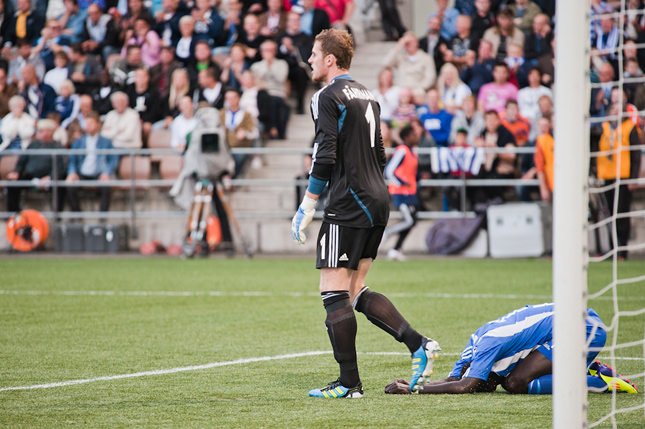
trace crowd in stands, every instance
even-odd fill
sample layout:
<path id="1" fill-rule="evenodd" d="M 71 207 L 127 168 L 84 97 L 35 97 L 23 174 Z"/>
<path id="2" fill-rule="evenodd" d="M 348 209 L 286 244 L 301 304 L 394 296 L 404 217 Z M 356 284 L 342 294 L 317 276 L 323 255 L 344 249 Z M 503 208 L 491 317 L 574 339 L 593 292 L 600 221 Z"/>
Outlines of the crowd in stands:
<path id="1" fill-rule="evenodd" d="M 310 69 L 306 63 L 316 34 L 329 27 L 350 29 L 348 25 L 356 4 L 351 0 L 0 0 L 0 149 L 25 149 L 9 179 L 52 180 L 51 161 L 29 162 L 31 149 L 48 145 L 64 148 L 146 148 L 154 131 L 169 130 L 171 147 L 182 150 L 195 123 L 194 113 L 199 106 L 218 107 L 231 147 L 257 146 L 259 137 L 285 139 L 289 115 L 305 113 Z M 391 0 L 382 0 L 385 39 L 398 41 L 384 57 L 374 94 L 381 106 L 382 135 L 386 144 L 399 143 L 399 130 L 411 124 L 422 148 L 437 148 L 437 160 L 425 155 L 419 159 L 421 177 L 538 178 L 540 187 L 517 187 L 516 196 L 523 201 L 550 200 L 553 189 L 553 99 L 556 23 L 554 0 L 436 0 L 438 10 L 427 19 L 427 31 L 420 39 L 405 29 Z M 590 40 L 592 53 L 589 73 L 594 86 L 589 112 L 593 116 L 606 116 L 621 99 L 620 111 L 645 109 L 645 85 L 628 81 L 622 94 L 616 88 L 616 79 L 643 77 L 645 51 L 634 48 L 645 41 L 645 19 L 643 0 L 627 0 L 628 14 L 621 29 L 616 18 L 602 16 L 621 9 L 621 1 L 592 0 Z M 65 167 L 56 171 L 59 180 L 110 180 L 118 175 L 118 159 L 92 154 L 63 158 Z M 468 163 L 440 162 L 452 148 L 502 148 L 536 146 L 535 156 L 502 151 L 473 157 Z M 469 189 L 469 206 L 507 196 L 508 188 L 494 186 Z M 592 148 L 613 140 L 616 123 L 592 129 Z M 20 188 L 6 189 L 8 211 L 20 209 Z M 459 200 L 444 192 L 443 210 L 460 209 Z M 72 191 L 67 198 L 70 208 L 78 210 L 78 199 Z M 634 156 L 626 177 L 635 177 L 638 165 Z M 109 208 L 109 195 L 101 194 L 101 210 Z M 238 155 L 235 175 L 249 158 Z M 609 167 L 598 175 L 613 180 Z M 622 37 L 625 49 L 617 51 Z"/>
<path id="2" fill-rule="evenodd" d="M 247 147 L 259 144 L 261 138 L 285 139 L 289 115 L 305 113 L 305 96 L 310 70 L 307 60 L 310 56 L 315 35 L 333 25 L 346 25 L 353 11 L 353 2 L 345 0 L 194 0 L 0 0 L 0 158 L 4 149 L 24 149 L 8 178 L 12 180 L 36 180 L 41 188 L 55 177 L 60 180 L 112 180 L 119 175 L 119 157 L 93 154 L 92 150 L 109 148 L 134 149 L 150 147 L 149 140 L 156 130 L 168 130 L 171 148 L 186 149 L 189 134 L 196 126 L 194 112 L 200 107 L 211 106 L 219 109 L 230 147 Z M 51 157 L 33 155 L 32 148 L 87 148 L 88 155 L 62 156 L 54 174 Z M 72 210 L 79 210 L 78 193 L 72 187 L 59 191 L 58 211 L 67 203 Z M 5 188 L 8 212 L 20 210 L 21 187 Z M 109 209 L 109 188 L 101 188 L 100 210 Z M 236 156 L 236 175 L 244 167 L 247 156 Z"/>
<path id="3" fill-rule="evenodd" d="M 551 200 L 553 188 L 553 114 L 554 52 L 557 25 L 565 22 L 555 18 L 555 0 L 456 0 L 452 8 L 447 0 L 437 0 L 437 12 L 428 17 L 426 34 L 418 40 L 411 31 L 402 35 L 393 49 L 386 55 L 374 94 L 381 106 L 381 121 L 385 143 L 399 144 L 398 131 L 408 125 L 422 124 L 420 148 L 436 147 L 437 162 L 433 163 L 428 157 L 419 156 L 420 177 L 427 178 L 475 177 L 491 179 L 538 178 L 540 187 L 474 187 L 467 189 L 468 208 L 497 199 L 516 198 L 522 201 Z M 645 64 L 645 50 L 634 49 L 635 44 L 645 42 L 645 17 L 643 0 L 626 1 L 627 17 L 621 29 L 617 18 L 602 15 L 621 10 L 621 1 L 592 0 L 590 13 L 592 17 L 590 40 L 592 48 L 590 70 L 591 82 L 602 84 L 592 92 L 590 116 L 606 116 L 612 106 L 622 100 L 622 105 L 616 107 L 619 114 L 627 109 L 640 110 L 645 108 L 645 86 L 641 83 L 627 83 L 622 99 L 616 87 L 618 77 L 642 77 Z M 593 126 L 591 146 L 595 148 L 616 129 L 616 123 L 606 127 Z M 500 151 L 477 154 L 477 148 L 510 148 L 515 147 L 536 147 L 535 155 Z M 460 201 L 446 188 L 442 192 L 443 210 L 461 209 Z M 623 178 L 637 177 L 641 151 L 632 151 L 633 159 Z M 462 147 L 475 148 L 475 156 L 463 159 Z M 625 44 L 623 52 L 618 51 L 621 34 Z M 601 178 L 608 180 L 616 179 L 615 174 Z M 442 162 L 455 153 L 451 162 Z M 626 196 L 632 189 L 621 189 Z M 608 196 L 609 205 L 614 196 Z"/>

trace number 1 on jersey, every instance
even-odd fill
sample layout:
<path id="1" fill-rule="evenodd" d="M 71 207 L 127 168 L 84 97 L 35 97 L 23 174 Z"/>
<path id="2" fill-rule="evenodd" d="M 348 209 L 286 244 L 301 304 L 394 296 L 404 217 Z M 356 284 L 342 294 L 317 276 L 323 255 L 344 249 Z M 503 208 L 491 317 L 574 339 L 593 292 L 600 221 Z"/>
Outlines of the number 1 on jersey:
<path id="1" fill-rule="evenodd" d="M 372 107 L 371 103 L 368 103 L 368 104 L 365 116 L 368 124 L 370 128 L 370 137 L 371 147 L 375 147 L 375 141 L 376 121 L 375 116 Z"/>

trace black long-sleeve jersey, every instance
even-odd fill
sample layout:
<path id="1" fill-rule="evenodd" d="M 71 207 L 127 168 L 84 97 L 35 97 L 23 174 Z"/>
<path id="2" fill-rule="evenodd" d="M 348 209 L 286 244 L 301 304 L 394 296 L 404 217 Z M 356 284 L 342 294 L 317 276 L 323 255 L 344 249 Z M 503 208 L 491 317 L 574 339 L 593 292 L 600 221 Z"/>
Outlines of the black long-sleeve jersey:
<path id="1" fill-rule="evenodd" d="M 348 74 L 338 77 L 314 95 L 311 104 L 312 115 L 315 125 L 315 135 L 311 176 L 319 180 L 329 180 L 329 200 L 324 212 L 324 220 L 335 224 L 357 228 L 364 228 L 386 225 L 389 217 L 389 196 L 383 175 L 386 159 L 380 132 L 379 105 L 371 93 L 363 85 L 353 80 Z"/>

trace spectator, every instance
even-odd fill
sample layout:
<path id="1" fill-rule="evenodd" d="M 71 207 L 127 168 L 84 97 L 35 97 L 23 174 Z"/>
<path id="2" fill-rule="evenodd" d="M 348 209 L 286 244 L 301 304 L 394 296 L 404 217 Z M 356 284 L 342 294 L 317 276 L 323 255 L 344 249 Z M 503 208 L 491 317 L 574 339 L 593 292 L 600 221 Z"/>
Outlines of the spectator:
<path id="1" fill-rule="evenodd" d="M 215 46 L 216 42 L 219 38 L 222 32 L 224 25 L 224 21 L 215 7 L 211 5 L 211 1 L 207 0 L 195 0 L 195 7 L 192 9 L 191 14 L 195 22 L 195 38 L 208 41 L 210 46 Z"/>
<path id="2" fill-rule="evenodd" d="M 288 65 L 285 60 L 276 59 L 277 49 L 277 44 L 271 40 L 267 40 L 262 44 L 260 48 L 262 60 L 252 65 L 251 69 L 264 84 L 268 93 L 271 97 L 271 115 L 269 133 L 270 137 L 284 139 L 285 137 L 289 109 L 286 103 L 286 85 L 288 74 Z"/>
<path id="3" fill-rule="evenodd" d="M 494 110 L 488 110 L 485 114 L 485 122 L 486 126 L 480 138 L 476 140 L 476 146 L 486 148 L 515 148 L 515 143 L 514 138 L 511 132 L 503 126 L 500 122 L 498 113 Z M 485 157 L 485 163 L 480 172 L 480 177 L 485 178 L 491 178 L 510 179 L 515 177 L 516 166 L 516 154 L 510 152 L 504 153 L 486 152 Z M 475 203 L 486 202 L 497 198 L 501 198 L 503 193 L 503 187 L 495 186 L 477 188 L 473 195 Z"/>
<path id="4" fill-rule="evenodd" d="M 126 54 L 125 58 L 122 58 L 115 62 L 109 70 L 112 80 L 116 86 L 122 89 L 126 88 L 128 86 L 133 84 L 136 70 L 140 68 L 144 67 L 142 60 L 141 47 L 134 45 L 129 45 L 126 50 Z"/>
<path id="5" fill-rule="evenodd" d="M 118 165 L 119 157 L 113 154 L 97 154 L 96 151 L 115 148 L 110 140 L 100 135 L 101 126 L 98 114 L 92 112 L 85 117 L 86 127 L 86 133 L 73 143 L 71 149 L 84 149 L 89 152 L 83 154 L 70 154 L 66 182 L 71 183 L 87 180 L 107 182 L 113 179 Z M 99 211 L 104 212 L 109 211 L 111 188 L 107 186 L 100 186 L 98 190 L 100 197 Z M 79 187 L 68 187 L 68 200 L 71 210 L 76 212 L 80 211 Z"/>
<path id="6" fill-rule="evenodd" d="M 84 94 L 79 96 L 79 110 L 76 116 L 69 124 L 67 128 L 67 140 L 73 143 L 86 133 L 86 119 L 93 111 L 93 101 L 91 95 Z"/>
<path id="7" fill-rule="evenodd" d="M 441 35 L 444 39 L 449 40 L 457 34 L 456 23 L 459 12 L 456 8 L 448 8 L 448 0 L 436 0 L 438 11 L 430 17 L 434 16 L 438 17 L 442 23 Z"/>
<path id="8" fill-rule="evenodd" d="M 625 34 L 632 40 L 637 40 L 639 37 L 639 33 L 642 32 L 645 25 L 645 20 L 642 14 L 644 6 L 642 0 L 627 0 L 626 5 L 626 12 L 624 26 Z"/>
<path id="9" fill-rule="evenodd" d="M 230 54 L 225 61 L 221 76 L 221 81 L 229 87 L 237 89 L 241 89 L 240 79 L 243 72 L 249 68 L 250 64 L 246 57 L 246 46 L 239 43 L 234 43 L 230 49 Z"/>
<path id="10" fill-rule="evenodd" d="M 316 0 L 315 7 L 324 9 L 328 16 L 332 27 L 339 29 L 348 30 L 348 25 L 355 8 L 354 0 Z"/>
<path id="11" fill-rule="evenodd" d="M 172 75 L 176 69 L 180 68 L 186 70 L 179 61 L 177 61 L 174 55 L 174 48 L 170 47 L 161 47 L 159 56 L 160 62 L 155 66 L 150 69 L 152 85 L 158 89 L 161 97 L 167 96 L 170 88 Z"/>
<path id="12" fill-rule="evenodd" d="M 87 18 L 87 11 L 79 8 L 78 0 L 63 0 L 65 11 L 63 14 L 58 17 L 58 21 L 63 29 L 62 34 L 67 36 L 71 39 L 71 43 L 81 43 L 81 35 L 83 31 L 86 18 Z"/>
<path id="13" fill-rule="evenodd" d="M 416 107 L 413 103 L 413 95 L 410 89 L 406 87 L 400 88 L 398 103 L 392 113 L 391 128 L 397 130 L 409 125 L 412 120 L 417 118 L 417 114 Z"/>
<path id="14" fill-rule="evenodd" d="M 43 60 L 46 70 L 51 70 L 54 66 L 54 59 L 56 54 L 60 52 L 64 53 L 68 50 L 71 43 L 71 38 L 62 34 L 62 26 L 56 19 L 49 19 L 47 23 L 36 43 L 31 52 L 32 55 L 37 55 Z"/>
<path id="15" fill-rule="evenodd" d="M 221 70 L 218 64 L 213 61 L 211 57 L 211 51 L 208 43 L 204 40 L 198 40 L 195 45 L 194 55 L 195 59 L 194 62 L 188 64 L 187 67 L 191 81 L 191 85 L 196 86 L 199 73 L 205 69 L 212 68 L 216 72 L 218 79 L 221 74 Z"/>
<path id="16" fill-rule="evenodd" d="M 2 143 L 0 146 L 0 151 L 7 149 L 26 149 L 30 143 L 35 130 L 36 119 L 30 116 L 25 110 L 26 104 L 24 98 L 18 95 L 13 95 L 8 102 L 9 113 L 3 117 L 0 127 L 0 133 L 2 137 Z"/>
<path id="17" fill-rule="evenodd" d="M 631 217 L 619 215 L 631 211 L 632 197 L 632 192 L 635 188 L 635 184 L 620 184 L 617 188 L 613 186 L 618 178 L 623 179 L 635 179 L 639 177 L 641 155 L 639 150 L 630 150 L 630 147 L 640 145 L 640 134 L 638 129 L 628 116 L 619 120 L 606 121 L 602 125 L 602 133 L 599 144 L 599 151 L 611 154 L 597 157 L 597 178 L 604 181 L 606 189 L 604 195 L 609 208 L 616 207 L 617 217 L 616 221 L 617 243 L 613 243 L 613 248 L 622 247 L 618 252 L 619 261 L 627 259 L 628 252 L 624 247 L 628 244 L 631 228 Z M 620 117 L 624 110 L 619 103 L 613 103 L 607 111 L 610 116 Z M 619 150 L 616 154 L 609 152 L 612 150 Z"/>
<path id="18" fill-rule="evenodd" d="M 640 54 L 639 50 L 635 47 L 636 43 L 632 40 L 625 40 L 623 46 L 623 64 L 627 65 L 626 64 L 630 61 L 636 61 L 639 70 L 645 70 L 645 58 Z M 645 31 L 643 34 L 645 35 Z"/>
<path id="19" fill-rule="evenodd" d="M 552 90 L 542 85 L 541 84 L 541 74 L 538 68 L 531 68 L 528 74 L 528 86 L 523 88 L 518 91 L 517 99 L 520 115 L 528 119 L 532 124 L 536 124 L 537 119 L 539 116 L 539 111 L 538 100 L 545 95 L 552 98 Z M 533 129 L 529 140 L 533 141 L 537 135 L 533 135 Z"/>
<path id="20" fill-rule="evenodd" d="M 530 171 L 522 178 L 531 178 L 537 175 L 539 186 L 540 197 L 542 201 L 551 202 L 554 188 L 554 140 L 551 131 L 551 122 L 549 116 L 543 116 L 538 121 L 539 136 L 536 141 L 536 150 L 534 154 L 534 173 Z"/>
<path id="21" fill-rule="evenodd" d="M 244 111 L 249 112 L 259 126 L 260 131 L 264 131 L 270 122 L 271 98 L 267 91 L 256 83 L 255 74 L 249 70 L 243 72 L 241 77 L 242 93 L 240 100 L 240 106 Z"/>
<path id="22" fill-rule="evenodd" d="M 111 54 L 118 53 L 118 34 L 113 20 L 111 16 L 103 13 L 100 7 L 95 4 L 90 4 L 87 9 L 88 16 L 85 22 L 85 25 L 80 37 L 81 42 L 84 52 L 97 55 L 101 55 L 105 61 Z"/>
<path id="23" fill-rule="evenodd" d="M 136 21 L 141 18 L 147 21 L 151 28 L 154 19 L 149 9 L 144 6 L 144 0 L 128 0 L 127 11 L 119 20 L 118 27 L 120 30 L 119 40 L 125 43 L 131 38 L 127 34 L 129 30 L 135 31 Z"/>
<path id="24" fill-rule="evenodd" d="M 381 12 L 381 17 L 382 27 L 386 36 L 385 41 L 397 41 L 407 30 L 402 23 L 398 9 L 397 4 L 395 0 L 379 0 L 379 5 Z M 395 36 L 394 30 L 396 30 L 398 36 Z"/>
<path id="25" fill-rule="evenodd" d="M 65 159 L 61 144 L 53 140 L 53 133 L 56 127 L 55 123 L 48 119 L 42 119 L 38 121 L 36 137 L 28 146 L 25 151 L 18 159 L 13 171 L 6 176 L 9 181 L 24 180 L 31 180 L 36 187 L 42 190 L 49 189 L 52 180 L 65 178 Z M 7 211 L 16 212 L 21 210 L 21 192 L 28 187 L 7 187 Z M 62 210 L 65 197 L 65 188 L 58 188 L 57 193 L 58 197 L 54 207 L 54 211 Z M 54 157 L 50 155 L 37 155 L 38 149 L 61 149 L 61 154 Z"/>
<path id="26" fill-rule="evenodd" d="M 168 129 L 173 121 L 180 113 L 180 100 L 186 96 L 190 97 L 191 93 L 190 83 L 188 78 L 188 74 L 184 68 L 178 68 L 173 73 L 170 82 L 170 86 L 168 94 L 164 97 L 163 106 L 163 118 L 164 116 L 163 128 Z"/>
<path id="27" fill-rule="evenodd" d="M 16 85 L 12 83 L 8 83 L 7 78 L 7 72 L 5 68 L 0 67 L 0 118 L 4 118 L 10 111 L 9 104 L 10 99 L 18 93 L 18 89 Z"/>
<path id="28" fill-rule="evenodd" d="M 537 14 L 533 20 L 532 32 L 527 35 L 525 39 L 524 51 L 527 62 L 528 60 L 534 63 L 531 65 L 537 65 L 537 59 L 541 56 L 547 54 L 552 53 L 551 42 L 553 38 L 553 34 L 551 30 L 551 25 L 550 18 L 545 14 Z"/>
<path id="29" fill-rule="evenodd" d="M 142 134 L 140 116 L 135 110 L 129 107 L 129 100 L 128 95 L 123 92 L 117 91 L 110 96 L 113 109 L 107 113 L 102 129 L 101 135 L 111 140 L 114 147 L 126 149 L 138 149 L 142 147 Z"/>
<path id="30" fill-rule="evenodd" d="M 149 73 L 146 69 L 140 68 L 135 71 L 135 76 L 133 85 L 129 86 L 126 93 L 128 94 L 130 107 L 139 113 L 142 124 L 143 137 L 143 141 L 147 142 L 153 124 L 159 120 L 160 102 L 159 92 L 154 88 L 150 86 L 150 78 Z"/>
<path id="31" fill-rule="evenodd" d="M 617 72 L 618 62 L 618 53 L 617 49 L 620 42 L 621 34 L 625 38 L 627 38 L 626 34 L 617 26 L 613 18 L 602 18 L 600 21 L 600 25 L 601 31 L 592 43 L 592 50 L 591 55 L 600 59 L 605 62 L 610 62 L 614 68 L 614 72 Z"/>
<path id="32" fill-rule="evenodd" d="M 537 66 L 542 74 L 542 84 L 550 87 L 553 83 L 555 73 L 555 40 L 553 37 L 551 40 L 551 50 L 538 57 Z"/>
<path id="33" fill-rule="evenodd" d="M 410 125 L 413 129 L 419 140 L 419 149 L 426 149 L 436 147 L 436 144 L 429 133 L 425 129 L 419 119 L 417 118 L 411 120 Z M 422 179 L 430 179 L 431 175 L 431 156 L 428 154 L 419 154 L 418 159 L 419 167 L 418 165 L 419 174 Z M 419 194 L 421 193 L 421 189 L 419 189 Z"/>
<path id="34" fill-rule="evenodd" d="M 392 69 L 388 67 L 384 67 L 378 75 L 378 88 L 372 90 L 372 93 L 379 104 L 380 108 L 380 121 L 391 122 L 394 109 L 398 106 L 400 87 L 394 85 L 394 75 Z"/>
<path id="35" fill-rule="evenodd" d="M 515 100 L 507 100 L 505 111 L 500 116 L 501 124 L 513 134 L 517 147 L 525 147 L 529 141 L 530 127 L 530 121 L 520 115 L 518 105 Z"/>
<path id="36" fill-rule="evenodd" d="M 48 84 L 41 83 L 36 73 L 35 67 L 31 64 L 26 64 L 22 70 L 22 83 L 23 89 L 22 94 L 27 102 L 27 110 L 32 117 L 39 118 L 45 118 L 54 108 L 56 93 Z"/>
<path id="37" fill-rule="evenodd" d="M 448 44 L 448 49 L 445 54 L 444 58 L 446 62 L 453 63 L 459 69 L 465 68 L 467 60 L 466 55 L 469 50 L 474 50 L 475 44 L 471 37 L 471 18 L 466 15 L 458 15 L 456 22 L 457 34 L 451 38 Z"/>
<path id="38" fill-rule="evenodd" d="M 615 11 L 613 6 L 604 0 L 591 0 L 590 17 L 591 22 L 590 35 L 590 40 L 592 41 L 596 39 L 596 37 L 602 33 L 601 23 L 600 19 L 593 17 L 600 15 L 613 13 Z"/>
<path id="39" fill-rule="evenodd" d="M 80 43 L 71 45 L 68 53 L 70 78 L 80 93 L 88 93 L 99 86 L 100 82 L 99 77 L 99 73 L 102 69 L 102 65 L 99 57 L 84 52 Z"/>
<path id="40" fill-rule="evenodd" d="M 162 45 L 175 47 L 181 36 L 182 38 L 179 26 L 179 22 L 184 13 L 179 10 L 179 2 L 174 0 L 162 0 L 162 10 L 158 11 L 155 15 L 156 24 L 153 28 L 159 35 L 162 41 Z"/>
<path id="41" fill-rule="evenodd" d="M 470 95 L 464 98 L 462 105 L 462 109 L 456 111 L 455 115 L 451 123 L 451 133 L 450 142 L 454 142 L 457 130 L 462 129 L 466 131 L 467 135 L 467 144 L 470 146 L 475 146 L 476 139 L 480 137 L 485 128 L 485 124 L 484 115 L 476 109 L 476 100 L 474 96 Z"/>
<path id="42" fill-rule="evenodd" d="M 77 117 L 80 107 L 80 101 L 79 97 L 75 92 L 75 88 L 71 80 L 64 80 L 61 84 L 59 94 L 55 100 L 55 106 L 54 110 L 60 115 L 60 125 L 66 129 L 73 120 Z"/>
<path id="43" fill-rule="evenodd" d="M 472 93 L 469 87 L 464 83 L 461 80 L 456 66 L 451 63 L 445 63 L 441 70 L 437 82 L 437 88 L 441 101 L 446 109 L 454 113 L 455 110 L 461 108 L 464 98 Z"/>
<path id="44" fill-rule="evenodd" d="M 303 0 L 303 10 L 301 20 L 301 30 L 306 34 L 312 37 L 314 37 L 323 30 L 331 28 L 331 24 L 327 12 L 323 9 L 315 7 L 315 0 Z"/>
<path id="45" fill-rule="evenodd" d="M 2 46 L 4 42 L 4 38 L 9 24 L 11 19 L 10 12 L 6 9 L 8 9 L 5 1 L 0 1 L 0 46 Z M 8 52 L 8 50 L 4 52 Z"/>
<path id="46" fill-rule="evenodd" d="M 509 75 L 508 66 L 504 63 L 497 63 L 493 70 L 493 75 L 494 81 L 482 86 L 478 96 L 478 109 L 483 112 L 490 110 L 494 110 L 499 113 L 504 110 L 506 102 L 511 99 L 517 100 L 517 96 L 518 90 L 516 86 L 508 82 Z"/>
<path id="47" fill-rule="evenodd" d="M 478 56 L 473 51 L 469 51 L 467 55 L 467 67 L 460 75 L 462 81 L 468 85 L 473 93 L 477 94 L 482 86 L 493 81 L 493 77 L 492 72 L 496 62 L 493 57 L 492 52 L 492 44 L 485 40 L 481 40 L 478 47 Z"/>
<path id="48" fill-rule="evenodd" d="M 475 0 L 474 4 L 475 10 L 471 16 L 472 20 L 471 33 L 472 40 L 477 44 L 484 34 L 486 30 L 494 26 L 496 22 L 494 14 L 491 11 L 491 0 Z"/>
<path id="49" fill-rule="evenodd" d="M 32 4 L 31 0 L 17 0 L 16 5 L 16 11 L 13 17 L 10 21 L 6 29 L 4 41 L 3 56 L 6 56 L 10 47 L 16 44 L 19 39 L 24 39 L 30 42 L 30 44 L 34 42 L 40 34 L 44 24 L 44 16 L 39 15 L 36 11 L 32 10 Z"/>
<path id="50" fill-rule="evenodd" d="M 185 64 L 193 63 L 195 56 L 194 56 L 195 44 L 197 40 L 194 35 L 195 22 L 191 15 L 185 15 L 179 20 L 179 25 L 181 37 L 180 38 L 175 46 L 175 55 L 179 61 Z"/>
<path id="51" fill-rule="evenodd" d="M 277 35 L 286 31 L 287 23 L 287 14 L 283 9 L 282 4 L 282 0 L 267 0 L 267 10 L 259 16 L 261 29 L 259 33 L 268 38 L 275 38 Z"/>
<path id="52" fill-rule="evenodd" d="M 160 55 L 161 41 L 157 33 L 152 30 L 150 22 L 145 17 L 140 17 L 135 20 L 133 29 L 129 30 L 125 33 L 126 41 L 121 51 L 121 56 L 125 57 L 127 54 L 127 46 L 134 45 L 141 47 L 141 60 L 144 65 L 149 68 L 155 67 L 160 61 Z"/>
<path id="53" fill-rule="evenodd" d="M 601 88 L 593 88 L 591 92 L 591 99 L 592 107 L 590 110 L 591 116 L 605 116 L 606 108 L 609 106 L 611 98 L 610 98 L 612 89 L 616 86 L 614 79 L 614 69 L 610 62 L 606 62 L 602 64 L 599 74 Z"/>
<path id="54" fill-rule="evenodd" d="M 429 133 L 439 147 L 448 147 L 451 128 L 451 124 L 453 116 L 445 110 L 440 108 L 439 102 L 440 100 L 438 91 L 434 89 L 430 89 L 427 93 L 427 111 L 419 115 L 419 120 L 422 122 L 423 126 Z"/>
<path id="55" fill-rule="evenodd" d="M 238 38 L 242 29 L 242 23 L 240 11 L 242 5 L 238 2 L 229 2 L 225 17 L 224 27 L 219 38 L 216 42 L 217 47 L 214 51 L 215 54 L 228 54 L 229 48 Z"/>
<path id="56" fill-rule="evenodd" d="M 524 44 L 525 37 L 523 32 L 514 26 L 513 21 L 514 14 L 510 9 L 506 8 L 501 11 L 497 17 L 497 26 L 488 29 L 484 34 L 482 39 L 490 42 L 492 46 L 492 50 L 495 57 L 498 61 L 503 61 L 507 55 L 508 49 L 513 43 L 523 46 Z"/>
<path id="57" fill-rule="evenodd" d="M 436 77 L 436 69 L 434 61 L 430 55 L 423 51 L 419 50 L 419 43 L 412 32 L 408 32 L 399 40 L 395 49 L 390 51 L 386 56 L 385 61 L 385 66 L 398 70 L 398 85 L 413 88 L 413 92 L 420 91 L 426 91 L 434 85 Z"/>
<path id="58" fill-rule="evenodd" d="M 194 92 L 193 101 L 195 105 L 199 104 L 201 102 L 208 102 L 213 107 L 220 109 L 224 106 L 224 94 L 222 82 L 219 82 L 217 75 L 216 70 L 212 68 L 207 68 L 207 69 L 200 71 L 198 81 L 199 87 Z"/>
<path id="59" fill-rule="evenodd" d="M 510 4 L 509 9 L 513 12 L 514 16 L 513 22 L 514 26 L 518 28 L 526 34 L 531 34 L 533 21 L 537 15 L 542 13 L 541 9 L 535 2 L 528 0 L 515 0 L 515 4 Z"/>
<path id="60" fill-rule="evenodd" d="M 69 141 L 67 130 L 61 126 L 61 118 L 60 114 L 55 111 L 51 111 L 46 118 L 51 120 L 56 124 L 56 128 L 53 134 L 53 140 L 59 142 L 63 148 L 67 148 Z"/>
<path id="61" fill-rule="evenodd" d="M 32 56 L 32 50 L 30 42 L 24 38 L 17 41 L 17 51 L 18 55 L 10 62 L 9 67 L 8 79 L 12 83 L 17 83 L 22 80 L 22 71 L 26 64 L 30 64 L 34 67 L 37 76 L 39 80 L 43 80 L 46 70 L 44 62 L 39 56 L 35 55 Z"/>
<path id="62" fill-rule="evenodd" d="M 99 86 L 91 91 L 91 95 L 93 102 L 94 110 L 96 110 L 102 118 L 112 109 L 111 95 L 116 91 L 112 85 L 109 74 L 107 70 L 101 70 L 98 74 L 99 82 Z"/>
<path id="63" fill-rule="evenodd" d="M 313 46 L 313 39 L 300 30 L 300 15 L 294 12 L 287 13 L 287 26 L 286 31 L 279 34 L 275 39 L 279 45 L 279 53 L 278 57 L 287 61 L 289 68 L 288 78 L 295 93 L 297 102 L 297 114 L 304 114 L 304 101 L 306 89 L 310 79 L 308 73 L 311 69 L 307 61 L 311 54 Z"/>
<path id="64" fill-rule="evenodd" d="M 46 73 L 44 77 L 43 82 L 50 85 L 58 94 L 61 83 L 69 78 L 70 69 L 68 66 L 68 58 L 65 52 L 61 51 L 56 54 L 54 60 L 55 67 L 50 70 Z"/>
<path id="65" fill-rule="evenodd" d="M 419 49 L 429 54 L 433 59 L 435 63 L 435 70 L 438 72 L 444 63 L 444 56 L 448 50 L 448 40 L 444 39 L 440 34 L 441 26 L 441 20 L 435 16 L 431 16 L 428 21 L 428 32 L 425 36 L 419 39 Z"/>
<path id="66" fill-rule="evenodd" d="M 262 58 L 259 48 L 261 44 L 268 38 L 260 34 L 261 25 L 258 16 L 250 14 L 244 17 L 243 32 L 238 36 L 237 43 L 242 43 L 247 47 L 246 54 L 248 60 L 252 63 L 259 62 Z"/>
<path id="67" fill-rule="evenodd" d="M 220 122 L 226 126 L 226 136 L 228 144 L 231 148 L 247 147 L 251 147 L 259 136 L 258 130 L 251 114 L 241 109 L 239 104 L 240 98 L 240 93 L 234 89 L 228 89 L 225 94 L 226 108 L 220 111 Z M 234 178 L 240 174 L 244 164 L 248 158 L 248 154 L 234 154 L 233 157 L 235 161 L 235 169 Z"/>
<path id="68" fill-rule="evenodd" d="M 187 145 L 187 136 L 196 128 L 198 123 L 196 118 L 194 117 L 193 104 L 190 96 L 182 96 L 179 101 L 177 108 L 177 110 L 181 113 L 172 119 L 171 130 L 171 147 L 183 151 Z"/>
<path id="69" fill-rule="evenodd" d="M 526 63 L 522 46 L 515 44 L 511 44 L 508 50 L 508 53 L 504 61 L 507 65 L 509 69 L 509 82 L 518 87 L 523 87 L 527 85 L 527 77 L 528 69 L 527 71 L 528 64 Z"/>

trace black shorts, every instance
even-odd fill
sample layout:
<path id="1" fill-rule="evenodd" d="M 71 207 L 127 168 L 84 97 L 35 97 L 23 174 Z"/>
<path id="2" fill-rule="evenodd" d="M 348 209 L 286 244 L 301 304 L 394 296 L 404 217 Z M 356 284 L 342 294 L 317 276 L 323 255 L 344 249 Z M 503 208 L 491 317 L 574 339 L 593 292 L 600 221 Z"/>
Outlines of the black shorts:
<path id="1" fill-rule="evenodd" d="M 316 268 L 345 268 L 356 270 L 361 259 L 375 259 L 384 232 L 385 226 L 377 226 L 370 228 L 355 228 L 333 224 L 323 221 L 317 240 L 317 257 Z"/>

